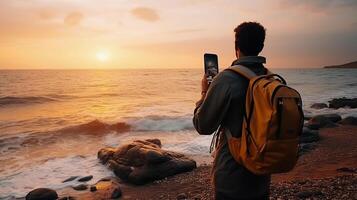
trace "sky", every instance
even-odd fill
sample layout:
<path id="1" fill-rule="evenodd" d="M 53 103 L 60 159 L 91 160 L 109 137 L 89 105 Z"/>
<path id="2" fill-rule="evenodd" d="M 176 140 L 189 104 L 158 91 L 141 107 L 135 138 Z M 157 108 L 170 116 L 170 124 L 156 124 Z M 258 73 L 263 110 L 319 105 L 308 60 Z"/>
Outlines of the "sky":
<path id="1" fill-rule="evenodd" d="M 341 64 L 357 60 L 357 0 L 254 0 L 248 1 L 230 0 L 75 0 L 0 0 L 0 69 L 89 69 L 158 68 L 203 68 L 203 54 L 207 52 L 218 54 L 220 67 L 228 66 L 235 58 L 234 43 L 234 27 L 245 21 L 258 21 L 265 27 L 267 32 L 265 47 L 261 55 L 267 57 L 267 66 L 272 68 L 321 67 L 326 65 Z"/>

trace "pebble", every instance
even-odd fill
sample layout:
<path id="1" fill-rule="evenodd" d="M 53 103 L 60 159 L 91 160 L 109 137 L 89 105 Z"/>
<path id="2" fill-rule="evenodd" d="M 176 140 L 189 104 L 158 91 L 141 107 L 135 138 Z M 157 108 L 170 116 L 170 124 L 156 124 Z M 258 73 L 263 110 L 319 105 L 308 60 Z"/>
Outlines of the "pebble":
<path id="1" fill-rule="evenodd" d="M 318 191 L 310 190 L 305 190 L 307 191 L 302 191 L 297 193 L 296 196 L 300 198 L 306 198 L 319 195 L 322 195 L 322 192 L 317 190 Z"/>
<path id="2" fill-rule="evenodd" d="M 329 178 L 317 179 L 306 179 L 291 181 L 276 183 L 271 185 L 270 195 L 271 193 L 270 199 L 274 200 L 281 199 L 355 199 L 355 192 L 357 189 L 357 176 L 354 174 L 348 174 Z"/>
<path id="3" fill-rule="evenodd" d="M 92 192 L 97 191 L 97 189 L 95 185 L 91 185 L 93 186 L 90 186 L 90 191 Z"/>
<path id="4" fill-rule="evenodd" d="M 182 193 L 178 194 L 176 199 L 179 200 L 183 200 L 187 199 L 187 195 L 185 193 Z"/>
<path id="5" fill-rule="evenodd" d="M 353 173 L 357 172 L 357 169 L 350 168 L 344 167 L 336 169 L 336 171 L 343 172 Z"/>
<path id="6" fill-rule="evenodd" d="M 67 197 L 62 197 L 56 200 L 75 200 L 75 197 L 69 196 L 65 196 Z"/>
<path id="7" fill-rule="evenodd" d="M 111 198 L 114 199 L 121 197 L 122 193 L 121 189 L 118 187 L 114 189 L 112 193 Z"/>

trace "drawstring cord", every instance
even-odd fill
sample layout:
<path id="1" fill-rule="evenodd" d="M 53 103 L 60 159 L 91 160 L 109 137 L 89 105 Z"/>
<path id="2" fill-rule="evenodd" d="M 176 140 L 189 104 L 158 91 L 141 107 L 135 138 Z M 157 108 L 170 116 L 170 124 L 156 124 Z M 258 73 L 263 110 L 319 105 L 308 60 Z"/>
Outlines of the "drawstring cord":
<path id="1" fill-rule="evenodd" d="M 221 129 L 221 126 L 219 126 L 217 130 L 214 132 L 211 142 L 209 151 L 210 155 L 217 146 L 218 144 L 219 133 Z"/>

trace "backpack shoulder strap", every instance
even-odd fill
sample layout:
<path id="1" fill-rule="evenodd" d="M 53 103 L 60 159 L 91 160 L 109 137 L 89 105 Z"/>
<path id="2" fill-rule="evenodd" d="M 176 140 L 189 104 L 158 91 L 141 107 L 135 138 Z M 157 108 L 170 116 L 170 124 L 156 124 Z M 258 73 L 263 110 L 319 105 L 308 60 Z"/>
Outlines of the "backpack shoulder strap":
<path id="1" fill-rule="evenodd" d="M 232 66 L 228 68 L 227 69 L 235 72 L 243 76 L 249 80 L 257 76 L 253 71 L 246 67 L 242 65 L 235 65 L 233 66 Z"/>
<path id="2" fill-rule="evenodd" d="M 232 66 L 228 68 L 227 69 L 235 72 L 243 76 L 249 80 L 257 76 L 253 71 L 246 67 L 242 65 L 235 65 L 233 66 Z M 268 68 L 267 70 L 267 74 L 265 75 L 269 75 L 273 74 Z"/>

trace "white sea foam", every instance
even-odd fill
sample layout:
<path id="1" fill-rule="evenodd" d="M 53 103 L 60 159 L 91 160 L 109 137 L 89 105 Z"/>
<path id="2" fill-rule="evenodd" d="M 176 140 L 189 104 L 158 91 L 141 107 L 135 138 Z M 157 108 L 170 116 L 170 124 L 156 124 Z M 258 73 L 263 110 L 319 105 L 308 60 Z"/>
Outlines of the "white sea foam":
<path id="1" fill-rule="evenodd" d="M 184 130 L 193 129 L 192 118 L 192 116 L 175 117 L 161 116 L 149 116 L 141 118 L 128 120 L 128 124 L 132 125 L 134 131 L 179 131 Z"/>
<path id="2" fill-rule="evenodd" d="M 63 188 L 67 186 L 76 185 L 80 183 L 76 181 L 62 183 L 62 181 L 72 176 L 82 176 L 93 175 L 93 179 L 88 182 L 90 184 L 94 183 L 104 177 L 112 175 L 112 172 L 100 163 L 95 156 L 86 157 L 78 156 L 73 156 L 71 157 L 51 159 L 41 164 L 31 167 L 25 168 L 19 173 L 5 177 L 1 177 L 0 184 L 0 198 L 7 198 L 11 196 L 20 197 L 24 196 L 33 189 L 41 187 L 46 187 L 56 189 Z"/>
<path id="3" fill-rule="evenodd" d="M 314 116 L 314 115 L 327 114 L 337 114 L 341 115 L 342 118 L 349 117 L 347 116 L 352 116 L 357 117 L 357 108 L 352 109 L 350 108 L 345 108 L 333 109 L 329 108 L 319 109 L 313 109 L 309 108 L 311 109 L 304 110 L 305 115 Z"/>
<path id="4" fill-rule="evenodd" d="M 164 144 L 163 147 L 165 149 L 172 150 L 170 151 L 175 151 L 190 155 L 205 155 L 209 154 L 209 148 L 212 137 L 212 135 L 201 135 L 189 141 L 171 144 Z"/>

